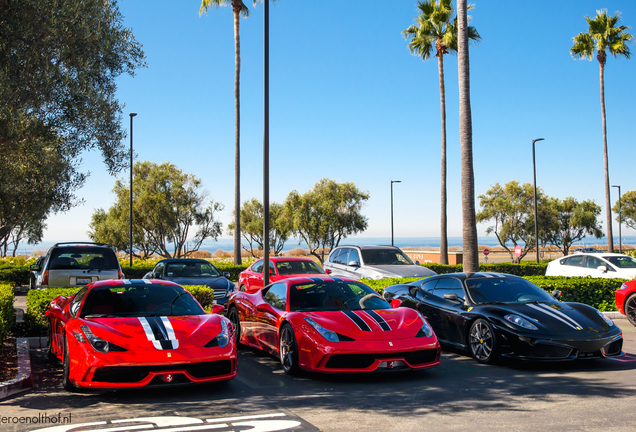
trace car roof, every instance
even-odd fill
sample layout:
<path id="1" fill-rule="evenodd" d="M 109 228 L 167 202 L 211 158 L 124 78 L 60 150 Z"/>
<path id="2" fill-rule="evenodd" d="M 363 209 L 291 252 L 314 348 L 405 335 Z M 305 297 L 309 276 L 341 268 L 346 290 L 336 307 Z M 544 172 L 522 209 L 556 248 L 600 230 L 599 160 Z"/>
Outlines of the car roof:
<path id="1" fill-rule="evenodd" d="M 437 279 L 445 277 L 451 277 L 463 280 L 469 279 L 490 278 L 519 278 L 519 276 L 504 273 L 486 272 L 467 273 L 461 272 L 456 273 L 448 273 L 436 275 L 423 279 L 428 280 Z"/>
<path id="2" fill-rule="evenodd" d="M 306 257 L 292 257 L 279 256 L 275 257 L 270 257 L 270 260 L 275 262 L 278 261 L 286 261 L 290 260 L 301 261 L 314 261 L 313 259 Z M 264 260 L 263 259 L 263 258 L 259 258 L 256 262 Z"/>
<path id="3" fill-rule="evenodd" d="M 157 262 L 157 264 L 162 263 L 192 263 L 197 262 L 206 263 L 210 264 L 211 263 L 207 260 L 198 258 L 171 258 L 167 259 L 163 259 Z"/>
<path id="4" fill-rule="evenodd" d="M 566 257 L 575 256 L 579 256 L 583 255 L 597 257 L 605 257 L 618 256 L 618 257 L 622 256 L 626 256 L 628 255 L 617 253 L 611 253 L 599 252 L 595 253 L 591 252 L 581 252 L 579 253 L 571 254 L 566 256 Z M 560 257 L 559 260 L 561 259 Z"/>
<path id="5" fill-rule="evenodd" d="M 300 283 L 307 283 L 324 281 L 327 282 L 337 282 L 344 281 L 346 282 L 363 283 L 357 280 L 348 278 L 333 277 L 326 275 L 324 276 L 298 276 L 296 277 L 283 279 L 273 283 L 286 283 L 288 286 L 293 284 Z"/>
<path id="6" fill-rule="evenodd" d="M 115 279 L 111 280 L 101 280 L 90 283 L 91 287 L 119 286 L 126 287 L 134 286 L 155 285 L 165 285 L 180 286 L 180 285 L 171 281 L 164 280 L 150 279 Z"/>
<path id="7" fill-rule="evenodd" d="M 386 245 L 339 245 L 338 248 L 347 247 L 354 247 L 358 248 L 362 250 L 373 249 L 400 249 L 396 246 Z"/>

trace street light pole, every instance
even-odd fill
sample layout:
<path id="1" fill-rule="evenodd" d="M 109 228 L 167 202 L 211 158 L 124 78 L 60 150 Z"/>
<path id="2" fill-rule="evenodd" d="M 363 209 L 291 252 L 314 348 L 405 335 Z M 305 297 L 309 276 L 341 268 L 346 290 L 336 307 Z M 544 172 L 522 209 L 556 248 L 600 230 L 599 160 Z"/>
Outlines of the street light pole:
<path id="1" fill-rule="evenodd" d="M 129 218 L 130 223 L 129 230 L 129 240 L 130 244 L 129 255 L 129 259 L 130 267 L 134 266 L 133 265 L 133 119 L 138 113 L 129 113 L 130 119 L 130 200 L 129 205 L 130 209 Z"/>
<path id="2" fill-rule="evenodd" d="M 393 214 L 393 183 L 401 183 L 401 181 L 397 181 L 391 180 L 391 245 L 394 246 L 394 233 Z"/>
<path id="3" fill-rule="evenodd" d="M 263 48 L 264 52 L 264 128 L 263 149 L 263 225 L 263 266 L 264 286 L 268 286 L 270 271 L 269 265 L 270 245 L 270 240 L 269 236 L 270 232 L 269 191 L 269 0 L 265 0 L 264 5 L 264 44 Z"/>
<path id="4" fill-rule="evenodd" d="M 614 187 L 618 188 L 619 197 L 618 201 L 619 207 L 619 253 L 623 254 L 622 253 L 622 242 L 621 227 L 622 223 L 621 204 L 621 186 L 619 185 L 612 185 L 612 187 Z"/>
<path id="5" fill-rule="evenodd" d="M 536 175 L 535 152 L 535 144 L 536 142 L 544 140 L 543 138 L 539 138 L 532 141 L 532 149 L 533 167 L 534 189 L 534 213 L 535 235 L 535 242 L 536 258 L 536 262 L 539 263 L 539 247 L 538 226 L 537 203 L 537 196 Z"/>

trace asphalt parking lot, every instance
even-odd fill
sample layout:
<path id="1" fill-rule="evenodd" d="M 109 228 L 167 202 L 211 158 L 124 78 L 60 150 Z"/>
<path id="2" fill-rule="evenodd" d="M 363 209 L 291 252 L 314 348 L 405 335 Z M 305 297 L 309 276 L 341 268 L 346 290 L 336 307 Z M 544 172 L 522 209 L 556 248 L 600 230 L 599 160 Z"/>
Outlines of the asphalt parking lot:
<path id="1" fill-rule="evenodd" d="M 228 383 L 193 387 L 73 394 L 61 390 L 61 364 L 50 364 L 42 350 L 32 352 L 34 387 L 0 402 L 0 431 L 31 431 L 54 427 L 56 431 L 120 431 L 127 430 L 186 431 L 266 431 L 270 430 L 337 431 L 485 430 L 498 431 L 590 430 L 621 431 L 632 430 L 636 420 L 636 331 L 626 320 L 615 320 L 624 331 L 626 355 L 621 358 L 545 364 L 505 363 L 497 366 L 481 365 L 459 352 L 444 351 L 441 365 L 430 370 L 359 375 L 311 375 L 295 378 L 285 375 L 276 359 L 251 349 L 241 348 L 238 378 Z M 12 423 L 15 419 L 28 418 L 31 423 Z M 59 425 L 66 418 L 67 425 Z"/>

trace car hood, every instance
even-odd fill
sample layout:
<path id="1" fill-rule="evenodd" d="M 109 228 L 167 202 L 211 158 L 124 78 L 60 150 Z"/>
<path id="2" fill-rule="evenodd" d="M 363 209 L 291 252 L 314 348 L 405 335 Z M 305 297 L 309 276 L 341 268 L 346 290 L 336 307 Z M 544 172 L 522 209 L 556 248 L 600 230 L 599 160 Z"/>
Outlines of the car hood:
<path id="1" fill-rule="evenodd" d="M 399 277 L 423 277 L 435 275 L 437 274 L 435 272 L 425 267 L 418 265 L 367 265 L 359 269 L 359 272 L 370 277 L 375 279 Z"/>
<path id="2" fill-rule="evenodd" d="M 207 314 L 205 315 L 145 317 L 99 318 L 91 318 L 82 320 L 83 324 L 87 324 L 95 336 L 117 345 L 128 350 L 143 351 L 174 349 L 202 348 L 222 331 L 221 321 L 226 319 L 216 314 Z"/>
<path id="3" fill-rule="evenodd" d="M 411 338 L 417 335 L 423 324 L 422 319 L 415 310 L 407 308 L 399 308 L 395 309 L 330 311 L 310 312 L 294 312 L 296 323 L 305 329 L 305 335 L 314 333 L 313 327 L 303 318 L 310 318 L 323 327 L 327 329 L 356 340 L 391 340 Z"/>
<path id="4" fill-rule="evenodd" d="M 599 314 L 595 308 L 579 303 L 566 303 L 560 302 L 551 304 L 542 302 L 536 303 L 526 303 L 499 305 L 490 305 L 489 309 L 497 309 L 496 313 L 507 327 L 533 334 L 538 333 L 560 334 L 568 337 L 581 338 L 606 337 L 613 330 L 620 331 L 617 326 L 608 324 Z M 536 326 L 538 330 L 528 330 L 513 324 L 503 317 L 510 314 L 517 315 L 527 320 Z"/>

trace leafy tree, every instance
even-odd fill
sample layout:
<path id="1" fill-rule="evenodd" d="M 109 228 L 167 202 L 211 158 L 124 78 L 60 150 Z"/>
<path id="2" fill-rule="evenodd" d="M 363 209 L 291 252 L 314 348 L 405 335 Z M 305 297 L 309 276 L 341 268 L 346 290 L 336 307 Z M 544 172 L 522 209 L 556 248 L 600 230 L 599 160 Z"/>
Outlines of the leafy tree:
<path id="1" fill-rule="evenodd" d="M 367 226 L 367 218 L 361 214 L 362 203 L 370 198 L 368 192 L 360 191 L 353 182 L 341 183 L 324 178 L 317 183 L 313 189 L 302 195 L 294 190 L 288 196 L 284 204 L 283 214 L 294 234 L 307 244 L 311 254 L 317 257 L 322 264 L 324 260 L 325 249 L 332 249 L 338 246 L 340 241 L 350 235 L 354 235 L 365 230 Z"/>
<path id="2" fill-rule="evenodd" d="M 626 31 L 630 27 L 617 25 L 620 20 L 621 12 L 616 12 L 613 16 L 609 16 L 606 9 L 597 11 L 595 18 L 585 17 L 589 27 L 588 33 L 580 33 L 574 37 L 574 43 L 570 50 L 571 55 L 576 59 L 587 59 L 592 60 L 595 50 L 600 69 L 600 87 L 603 137 L 603 149 L 605 180 L 607 235 L 609 252 L 613 252 L 613 239 L 608 158 L 604 79 L 605 66 L 608 52 L 615 57 L 621 55 L 629 59 L 630 55 L 628 44 L 634 41 L 634 37 Z"/>
<path id="3" fill-rule="evenodd" d="M 263 229 L 263 221 L 264 213 L 263 204 L 255 198 L 243 203 L 240 216 L 242 229 L 241 234 L 247 242 L 248 247 L 243 245 L 243 249 L 247 251 L 255 258 L 254 249 L 263 250 L 264 246 Z M 291 231 L 287 223 L 286 219 L 282 217 L 283 205 L 273 202 L 270 205 L 270 249 L 273 250 L 275 255 L 279 255 L 282 251 L 285 243 L 289 237 Z M 228 232 L 233 235 L 234 223 L 228 225 Z"/>
<path id="4" fill-rule="evenodd" d="M 601 208 L 591 200 L 579 202 L 573 197 L 569 197 L 562 201 L 556 198 L 551 199 L 545 204 L 549 209 L 550 214 L 549 227 L 543 234 L 545 239 L 553 245 L 559 248 L 564 255 L 568 255 L 571 245 L 588 235 L 592 235 L 600 239 L 603 235 L 600 225 L 597 219 L 601 212 Z"/>
<path id="5" fill-rule="evenodd" d="M 214 218 L 215 213 L 223 209 L 222 204 L 211 201 L 206 205 L 206 194 L 201 191 L 201 180 L 191 174 L 184 173 L 172 164 L 166 163 L 159 165 L 147 161 L 136 163 L 134 169 L 135 180 L 133 184 L 133 218 L 134 222 L 133 239 L 134 246 L 146 255 L 152 251 L 166 258 L 188 256 L 199 249 L 205 239 L 211 238 L 216 240 L 221 233 L 221 223 Z M 129 190 L 127 182 L 118 179 L 113 190 L 117 197 L 116 203 L 106 212 L 99 208 L 93 215 L 89 237 L 95 241 L 109 242 L 121 250 L 128 250 L 127 244 L 123 240 L 128 238 L 129 216 Z M 189 244 L 188 237 L 193 227 L 198 227 L 193 239 Z M 170 244 L 174 247 L 173 253 L 167 250 Z"/>
<path id="6" fill-rule="evenodd" d="M 472 273 L 479 271 L 478 241 L 476 226 L 476 219 L 472 141 L 472 120 L 470 100 L 470 74 L 468 40 L 469 35 L 468 31 L 467 0 L 457 0 L 458 16 L 458 66 L 460 121 L 461 182 L 462 209 L 463 267 L 465 272 Z"/>
<path id="7" fill-rule="evenodd" d="M 621 217 L 617 216 L 616 219 L 617 221 L 625 223 L 628 227 L 632 229 L 636 229 L 636 190 L 632 190 L 625 193 L 620 197 L 621 203 Z M 618 200 L 612 210 L 618 215 L 619 211 Z"/>
<path id="8" fill-rule="evenodd" d="M 481 211 L 475 215 L 478 223 L 489 221 L 494 224 L 486 229 L 487 234 L 494 233 L 500 244 L 509 254 L 512 262 L 519 262 L 533 247 L 535 243 L 534 228 L 534 189 L 532 184 L 528 183 L 521 185 L 515 181 L 511 181 L 503 187 L 497 183 L 483 195 L 479 195 Z M 540 233 L 547 233 L 548 213 L 545 203 L 547 199 L 539 187 L 537 193 L 537 207 L 542 210 L 538 214 Z M 522 246 L 522 254 L 518 259 L 514 254 L 515 246 Z"/>
<path id="9" fill-rule="evenodd" d="M 416 19 L 416 24 L 410 26 L 401 33 L 406 39 L 410 38 L 409 47 L 411 53 L 419 56 L 425 61 L 431 58 L 434 52 L 438 60 L 439 84 L 440 94 L 441 128 L 441 231 L 440 264 L 448 264 L 447 221 L 446 152 L 446 119 L 444 70 L 443 55 L 457 51 L 457 18 L 452 19 L 453 9 L 452 0 L 425 0 L 418 3 L 419 15 Z M 474 27 L 468 25 L 468 40 L 478 42 L 481 38 Z"/>

